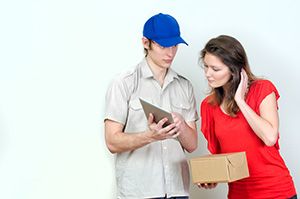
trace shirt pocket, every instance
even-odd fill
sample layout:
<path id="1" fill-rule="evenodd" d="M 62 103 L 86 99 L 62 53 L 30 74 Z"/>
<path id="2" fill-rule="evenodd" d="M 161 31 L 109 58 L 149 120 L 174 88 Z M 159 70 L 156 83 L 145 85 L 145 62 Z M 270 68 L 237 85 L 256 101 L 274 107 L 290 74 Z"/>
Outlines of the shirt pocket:
<path id="1" fill-rule="evenodd" d="M 129 106 L 128 115 L 127 119 L 126 130 L 135 132 L 138 131 L 144 131 L 147 126 L 147 118 L 146 118 L 143 110 L 139 100 L 138 99 L 134 99 L 134 100 L 129 101 Z"/>
<path id="2" fill-rule="evenodd" d="M 133 110 L 134 111 L 138 111 L 142 110 L 142 106 L 139 100 L 137 99 L 133 100 L 132 99 L 129 103 L 129 108 Z"/>
<path id="3" fill-rule="evenodd" d="M 171 108 L 173 112 L 175 112 L 179 113 L 185 117 L 189 112 L 191 108 L 191 106 L 188 102 L 184 101 L 177 101 L 173 100 L 172 102 L 171 100 Z"/>

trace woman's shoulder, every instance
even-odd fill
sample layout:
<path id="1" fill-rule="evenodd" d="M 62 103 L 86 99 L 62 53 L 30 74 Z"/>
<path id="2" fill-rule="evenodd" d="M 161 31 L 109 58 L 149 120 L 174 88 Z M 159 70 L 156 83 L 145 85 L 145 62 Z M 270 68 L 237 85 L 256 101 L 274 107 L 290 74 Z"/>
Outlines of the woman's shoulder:
<path id="1" fill-rule="evenodd" d="M 211 109 L 215 107 L 216 107 L 216 106 L 213 99 L 213 95 L 209 95 L 207 96 L 202 100 L 201 104 L 201 108 Z"/>
<path id="2" fill-rule="evenodd" d="M 248 102 L 250 103 L 251 99 L 254 103 L 260 104 L 261 102 L 265 97 L 273 92 L 275 93 L 276 97 L 277 100 L 280 96 L 277 89 L 273 83 L 269 80 L 265 79 L 259 79 L 257 80 L 256 80 L 251 84 L 248 95 Z"/>
<path id="3" fill-rule="evenodd" d="M 255 81 L 251 83 L 249 90 L 249 92 L 251 91 L 255 93 L 256 94 L 272 91 L 278 92 L 276 87 L 270 80 L 266 79 L 259 79 L 255 80 Z"/>
<path id="4" fill-rule="evenodd" d="M 210 95 L 206 96 L 202 101 L 202 104 L 210 104 L 211 98 L 212 100 L 212 95 Z"/>
<path id="5" fill-rule="evenodd" d="M 275 87 L 274 85 L 270 80 L 266 79 L 259 79 L 255 80 L 253 83 L 252 81 L 251 87 L 259 87 L 270 86 Z"/>

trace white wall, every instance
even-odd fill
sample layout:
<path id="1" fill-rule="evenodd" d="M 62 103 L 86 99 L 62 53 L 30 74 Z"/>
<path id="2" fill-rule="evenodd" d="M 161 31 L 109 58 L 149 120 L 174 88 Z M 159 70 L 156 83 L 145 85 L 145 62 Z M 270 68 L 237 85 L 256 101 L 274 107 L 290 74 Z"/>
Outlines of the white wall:
<path id="1" fill-rule="evenodd" d="M 298 103 L 300 99 L 298 83 L 300 68 L 299 48 L 300 44 L 299 12 L 300 2 L 295 0 L 277 1 L 266 0 L 242 1 L 237 0 L 219 1 L 203 1 L 195 0 L 185 1 L 173 0 L 157 1 L 135 0 L 129 1 L 63 0 L 25 1 L 12 0 L 0 2 L 0 188 L 0 198 L 11 199 L 50 199 L 115 198 L 116 189 L 115 185 L 113 157 L 106 148 L 103 137 L 103 124 L 104 96 L 108 84 L 116 74 L 131 67 L 141 60 L 143 56 L 141 42 L 142 26 L 147 18 L 159 12 L 168 13 L 176 17 L 181 26 L 182 34 L 189 46 L 181 45 L 173 67 L 191 80 L 195 88 L 198 105 L 205 95 L 206 85 L 201 68 L 197 64 L 198 54 L 209 38 L 224 34 L 229 34 L 239 39 L 247 51 L 252 68 L 256 75 L 269 77 L 276 85 L 281 95 L 279 103 L 281 120 L 280 135 L 281 152 L 295 180 L 296 188 L 300 190 L 299 162 L 297 153 L 300 137 L 298 124 L 300 120 Z M 226 198 L 227 186 L 221 183 L 215 190 L 203 190 L 191 185 L 191 198 Z M 193 157 L 207 153 L 205 140 L 199 133 L 199 149 L 188 157 Z"/>

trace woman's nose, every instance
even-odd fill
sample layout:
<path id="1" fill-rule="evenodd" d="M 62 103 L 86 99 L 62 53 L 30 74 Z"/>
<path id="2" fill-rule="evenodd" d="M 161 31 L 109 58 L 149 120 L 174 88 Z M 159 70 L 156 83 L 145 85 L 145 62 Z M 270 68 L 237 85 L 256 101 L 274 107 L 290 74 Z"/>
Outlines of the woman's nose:
<path id="1" fill-rule="evenodd" d="M 205 69 L 205 75 L 206 77 L 210 77 L 211 75 L 211 69 L 209 67 Z"/>

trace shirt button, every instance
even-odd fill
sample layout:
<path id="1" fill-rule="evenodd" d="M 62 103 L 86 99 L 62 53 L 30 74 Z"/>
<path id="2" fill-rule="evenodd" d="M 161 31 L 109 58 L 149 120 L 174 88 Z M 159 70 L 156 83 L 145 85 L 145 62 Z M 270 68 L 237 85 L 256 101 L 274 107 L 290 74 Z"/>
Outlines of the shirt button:
<path id="1" fill-rule="evenodd" d="M 164 146 L 163 149 L 166 150 L 168 148 Z"/>

